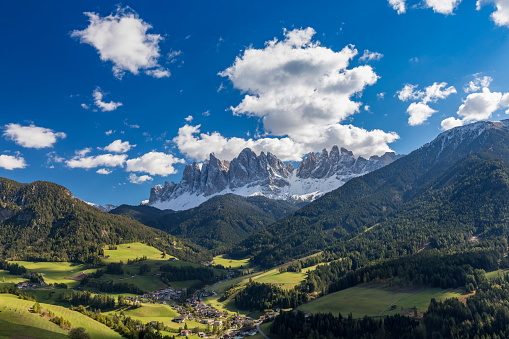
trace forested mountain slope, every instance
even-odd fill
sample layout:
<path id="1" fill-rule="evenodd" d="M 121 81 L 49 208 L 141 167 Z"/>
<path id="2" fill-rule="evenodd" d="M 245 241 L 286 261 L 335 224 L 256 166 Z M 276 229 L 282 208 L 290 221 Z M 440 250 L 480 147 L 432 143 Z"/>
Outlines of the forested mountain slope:
<path id="1" fill-rule="evenodd" d="M 25 260 L 72 261 L 84 262 L 91 260 L 101 252 L 104 245 L 125 242 L 142 241 L 181 258 L 200 260 L 200 255 L 188 247 L 173 246 L 178 242 L 176 238 L 156 229 L 151 228 L 127 217 L 112 215 L 101 211 L 74 197 L 68 189 L 53 183 L 40 181 L 24 184 L 0 177 L 0 254 L 9 259 Z"/>
<path id="2" fill-rule="evenodd" d="M 134 206 L 122 205 L 109 213 L 125 215 L 137 220 L 149 226 L 163 230 L 175 236 L 188 239 L 208 249 L 221 249 L 226 246 L 236 244 L 260 228 L 272 223 L 293 212 L 298 208 L 295 204 L 286 201 L 269 199 L 262 196 L 244 197 L 232 194 L 226 194 L 213 197 L 197 207 L 183 211 L 160 210 L 149 206 Z"/>
<path id="3" fill-rule="evenodd" d="M 254 262 L 268 267 L 292 258 L 302 256 L 327 248 L 346 253 L 356 252 L 370 260 L 401 255 L 432 247 L 443 248 L 454 246 L 468 246 L 469 242 L 497 236 L 507 232 L 506 222 L 509 215 L 509 186 L 507 161 L 509 161 L 509 120 L 498 122 L 480 122 L 450 130 L 441 134 L 433 141 L 390 165 L 361 177 L 353 179 L 343 186 L 276 223 L 267 227 L 252 235 L 231 251 L 234 256 L 252 255 Z"/>

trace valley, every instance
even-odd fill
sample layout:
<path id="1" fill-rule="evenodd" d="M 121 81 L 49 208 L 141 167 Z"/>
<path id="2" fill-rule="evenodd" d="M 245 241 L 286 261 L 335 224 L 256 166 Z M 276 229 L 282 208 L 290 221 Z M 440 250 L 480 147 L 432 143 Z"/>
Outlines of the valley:
<path id="1" fill-rule="evenodd" d="M 493 308 L 485 308 L 495 299 L 509 297 L 508 221 L 509 215 L 509 123 L 480 122 L 445 132 L 421 148 L 382 167 L 351 179 L 340 187 L 305 205 L 260 196 L 246 197 L 229 194 L 214 196 L 200 205 L 184 211 L 162 210 L 146 205 L 134 206 L 122 205 L 106 213 L 74 197 L 66 188 L 47 182 L 21 184 L 8 179 L 0 179 L 1 207 L 5 217 L 0 222 L 1 235 L 0 311 L 0 336 L 9 337 L 13 328 L 47 337 L 64 335 L 81 326 L 92 338 L 111 337 L 172 338 L 178 336 L 221 338 L 256 336 L 260 325 L 268 337 L 280 339 L 315 336 L 359 336 L 401 332 L 419 338 L 469 331 L 503 334 L 505 301 Z M 373 333 L 355 332 L 367 325 Z M 482 324 L 470 321 L 475 317 L 485 317 Z M 458 322 L 459 313 L 469 325 Z"/>

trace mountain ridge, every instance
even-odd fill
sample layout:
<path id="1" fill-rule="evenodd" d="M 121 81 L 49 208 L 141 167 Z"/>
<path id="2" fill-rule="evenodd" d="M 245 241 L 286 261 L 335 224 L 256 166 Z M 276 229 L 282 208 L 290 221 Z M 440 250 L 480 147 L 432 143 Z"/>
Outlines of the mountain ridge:
<path id="1" fill-rule="evenodd" d="M 300 162 L 296 170 L 292 164 L 285 164 L 270 152 L 266 154 L 262 152 L 258 155 L 248 148 L 244 149 L 239 155 L 231 161 L 220 160 L 211 154 L 208 161 L 201 164 L 195 162 L 185 167 L 180 183 L 166 182 L 164 186 L 159 185 L 152 187 L 148 205 L 162 209 L 183 210 L 194 207 L 216 195 L 231 193 L 243 196 L 261 195 L 271 199 L 288 200 L 299 202 L 308 202 L 313 200 L 327 192 L 339 187 L 352 178 L 365 174 L 382 167 L 403 156 L 388 152 L 381 156 L 373 156 L 368 159 L 361 157 L 355 157 L 353 153 L 345 149 L 333 146 L 330 152 L 325 149 L 318 155 L 312 152 Z"/>
<path id="2" fill-rule="evenodd" d="M 371 253 L 372 260 L 388 255 L 399 255 L 416 251 L 430 241 L 436 244 L 445 243 L 453 244 L 456 240 L 443 240 L 456 234 L 459 247 L 468 244 L 461 232 L 476 234 L 482 220 L 492 220 L 489 229 L 501 224 L 509 215 L 509 211 L 499 202 L 509 200 L 509 185 L 500 185 L 503 193 L 497 192 L 496 182 L 504 183 L 509 161 L 509 120 L 498 122 L 479 122 L 444 132 L 435 139 L 406 156 L 380 169 L 353 179 L 338 189 L 329 193 L 279 221 L 256 232 L 230 251 L 233 256 L 251 255 L 254 262 L 264 266 L 276 264 L 334 246 L 342 249 L 344 255 L 358 251 L 370 243 L 379 253 L 372 252 L 367 248 L 361 252 Z M 450 228 L 445 234 L 437 220 L 446 220 Z M 435 239 L 424 227 L 430 227 L 437 235 Z M 499 197 L 493 201 L 486 199 L 489 195 Z M 490 210 L 499 211 L 494 215 L 485 215 Z M 463 209 L 471 206 L 475 213 Z M 385 241 L 372 242 L 377 238 Z M 468 191 L 471 195 L 463 196 Z"/>

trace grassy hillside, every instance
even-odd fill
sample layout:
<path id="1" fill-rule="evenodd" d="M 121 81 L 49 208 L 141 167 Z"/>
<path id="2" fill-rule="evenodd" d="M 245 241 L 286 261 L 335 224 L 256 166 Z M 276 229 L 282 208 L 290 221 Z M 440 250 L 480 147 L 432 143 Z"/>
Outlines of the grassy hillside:
<path id="1" fill-rule="evenodd" d="M 30 311 L 35 302 L 18 299 L 18 297 L 10 294 L 0 294 L 0 335 L 11 337 L 19 336 L 21 338 L 29 337 L 40 338 L 62 338 L 67 337 L 68 331 L 62 329 L 48 320 L 44 319 Z M 80 313 L 58 306 L 45 304 L 41 304 L 43 309 L 52 311 L 57 316 L 62 317 L 69 321 L 73 328 L 80 327 L 84 327 L 92 338 L 121 338 L 120 334 L 117 333 L 106 326 Z"/>
<path id="2" fill-rule="evenodd" d="M 330 312 L 335 315 L 339 313 L 346 317 L 350 312 L 356 318 L 361 318 L 366 315 L 371 316 L 378 316 L 391 315 L 397 313 L 409 314 L 413 316 L 413 308 L 417 307 L 418 315 L 422 315 L 427 309 L 432 298 L 439 300 L 460 296 L 463 292 L 462 290 L 431 288 L 406 288 L 390 287 L 380 284 L 365 284 L 326 295 L 301 306 L 297 309 L 311 313 L 326 313 Z M 391 309 L 392 304 L 396 306 L 396 309 Z"/>

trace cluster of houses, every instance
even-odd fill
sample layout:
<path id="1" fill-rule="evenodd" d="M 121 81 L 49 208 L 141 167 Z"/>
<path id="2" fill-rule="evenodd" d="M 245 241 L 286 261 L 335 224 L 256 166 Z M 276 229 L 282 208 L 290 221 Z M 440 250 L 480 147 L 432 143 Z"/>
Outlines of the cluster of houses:
<path id="1" fill-rule="evenodd" d="M 188 307 L 178 306 L 174 306 L 175 310 L 181 315 L 172 319 L 173 322 L 179 323 L 183 323 L 194 320 L 202 324 L 210 325 L 211 327 L 224 328 L 227 324 L 232 330 L 226 332 L 221 338 L 241 338 L 253 335 L 257 333 L 257 329 L 253 326 L 255 322 L 252 318 L 238 315 L 229 317 L 225 313 L 214 308 L 211 303 L 207 304 L 202 301 L 202 297 L 205 297 L 217 295 L 214 291 L 199 291 L 186 300 L 189 306 Z M 191 330 L 183 329 L 180 333 L 181 336 L 187 336 L 193 334 Z M 207 334 L 203 332 L 195 333 L 201 338 L 208 338 Z"/>
<path id="2" fill-rule="evenodd" d="M 33 283 L 29 281 L 24 281 L 26 282 L 21 282 L 17 284 L 17 288 L 20 290 L 27 289 L 35 289 L 39 287 L 44 287 L 48 285 L 43 281 L 42 281 L 39 283 Z"/>
<path id="3" fill-rule="evenodd" d="M 145 299 L 158 300 L 174 300 L 179 299 L 187 294 L 187 290 L 186 288 L 178 289 L 174 289 L 170 287 L 167 288 L 158 290 L 156 290 L 149 294 L 145 294 L 141 297 Z"/>

